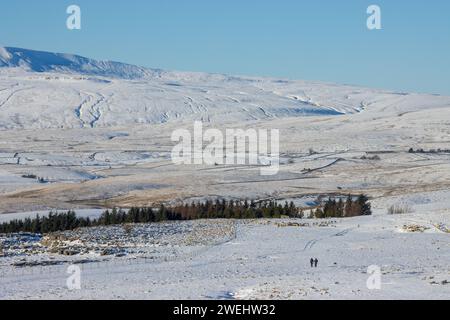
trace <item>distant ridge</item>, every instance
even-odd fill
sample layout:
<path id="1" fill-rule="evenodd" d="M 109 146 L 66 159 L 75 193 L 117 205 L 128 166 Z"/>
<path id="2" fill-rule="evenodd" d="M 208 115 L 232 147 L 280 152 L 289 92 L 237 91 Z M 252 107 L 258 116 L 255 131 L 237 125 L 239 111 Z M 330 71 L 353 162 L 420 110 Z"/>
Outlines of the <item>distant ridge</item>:
<path id="1" fill-rule="evenodd" d="M 72 54 L 55 53 L 10 47 L 0 47 L 0 67 L 21 68 L 28 71 L 37 72 L 58 72 L 82 74 L 127 79 L 143 79 L 156 76 L 160 73 L 160 70 L 154 70 L 123 63 L 111 61 L 100 61 Z"/>
<path id="2" fill-rule="evenodd" d="M 190 72 L 165 71 L 146 68 L 118 62 L 97 60 L 71 54 L 54 53 L 9 47 L 0 47 L 0 129 L 75 128 L 89 128 L 161 124 L 159 123 L 201 121 L 213 124 L 237 123 L 253 121 L 314 116 L 319 117 L 334 117 L 344 115 L 379 112 L 379 116 L 397 116 L 419 111 L 450 106 L 450 97 L 392 92 L 355 86 L 309 81 Z"/>

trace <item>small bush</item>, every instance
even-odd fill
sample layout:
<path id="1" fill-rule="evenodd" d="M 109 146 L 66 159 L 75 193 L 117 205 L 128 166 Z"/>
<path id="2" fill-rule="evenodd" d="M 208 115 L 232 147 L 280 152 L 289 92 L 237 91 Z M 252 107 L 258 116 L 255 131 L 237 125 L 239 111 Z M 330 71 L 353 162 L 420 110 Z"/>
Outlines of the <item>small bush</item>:
<path id="1" fill-rule="evenodd" d="M 412 213 L 413 211 L 413 209 L 407 204 L 401 203 L 403 204 L 395 204 L 388 208 L 388 213 L 389 215 L 402 214 Z"/>

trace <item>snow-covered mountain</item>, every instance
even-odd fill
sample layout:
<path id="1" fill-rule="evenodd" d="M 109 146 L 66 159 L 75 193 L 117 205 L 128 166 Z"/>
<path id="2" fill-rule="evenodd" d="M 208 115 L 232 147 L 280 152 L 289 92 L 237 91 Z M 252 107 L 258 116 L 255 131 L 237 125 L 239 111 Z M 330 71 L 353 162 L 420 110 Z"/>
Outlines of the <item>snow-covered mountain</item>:
<path id="1" fill-rule="evenodd" d="M 221 123 L 271 119 L 287 117 L 353 114 L 368 109 L 382 111 L 385 115 L 390 113 L 396 115 L 426 108 L 450 107 L 450 97 L 410 94 L 315 82 L 183 72 L 169 72 L 130 65 L 117 62 L 99 61 L 75 55 L 44 52 L 7 47 L 0 49 L 0 128 L 70 128 L 85 127 L 89 128 L 121 125 L 146 124 L 198 120 Z"/>
<path id="2" fill-rule="evenodd" d="M 0 47 L 0 67 L 16 67 L 33 72 L 60 72 L 76 74 L 95 75 L 99 76 L 112 77 L 127 79 L 138 79 L 153 76 L 158 73 L 158 70 L 152 70 L 136 66 L 118 62 L 106 61 L 99 61 L 71 54 L 54 53 L 24 49 L 7 47 Z"/>

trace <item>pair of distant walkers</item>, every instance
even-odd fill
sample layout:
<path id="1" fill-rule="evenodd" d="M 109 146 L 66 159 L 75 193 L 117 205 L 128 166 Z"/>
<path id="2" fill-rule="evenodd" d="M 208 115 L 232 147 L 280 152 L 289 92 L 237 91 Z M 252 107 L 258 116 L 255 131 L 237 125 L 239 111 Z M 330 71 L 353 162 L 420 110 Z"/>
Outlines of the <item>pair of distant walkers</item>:
<path id="1" fill-rule="evenodd" d="M 318 262 L 319 262 L 317 258 L 313 259 L 315 258 L 311 258 L 310 260 L 311 268 L 315 267 L 316 269 L 318 266 Z"/>

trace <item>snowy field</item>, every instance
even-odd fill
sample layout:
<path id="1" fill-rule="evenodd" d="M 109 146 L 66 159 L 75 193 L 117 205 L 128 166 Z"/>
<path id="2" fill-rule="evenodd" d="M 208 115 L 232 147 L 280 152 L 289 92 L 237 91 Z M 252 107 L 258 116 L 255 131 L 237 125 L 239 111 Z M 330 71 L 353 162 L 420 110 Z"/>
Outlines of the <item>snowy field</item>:
<path id="1" fill-rule="evenodd" d="M 236 230 L 217 243 L 213 237 L 201 244 L 182 241 L 191 233 L 177 237 L 176 244 L 169 241 L 142 254 L 131 253 L 124 256 L 103 256 L 88 254 L 76 257 L 64 257 L 56 255 L 40 255 L 40 261 L 70 260 L 56 265 L 13 267 L 3 260 L 0 269 L 1 299 L 234 299 L 448 299 L 450 295 L 450 248 L 449 235 L 435 226 L 444 223 L 449 226 L 449 212 L 433 213 L 425 211 L 397 216 L 389 216 L 377 210 L 375 216 L 327 221 L 306 220 L 268 220 L 235 222 Z M 67 266 L 76 262 L 81 268 L 81 290 L 67 290 Z M 381 267 L 381 290 L 368 290 L 366 283 L 368 278 L 367 269 L 371 264 Z M 423 232 L 407 232 L 404 227 L 413 224 L 428 228 Z M 214 221 L 197 221 L 203 230 L 214 230 Z M 318 268 L 311 269 L 309 261 L 312 256 L 320 259 Z M 172 255 L 164 257 L 157 256 L 161 249 Z M 165 228 L 179 228 L 183 223 L 174 222 L 178 227 L 165 224 Z M 15 262 L 31 258 L 16 257 Z M 289 226 L 297 222 L 302 226 Z"/>
<path id="2" fill-rule="evenodd" d="M 450 223 L 450 152 L 427 152 L 450 149 L 450 97 L 426 94 L 406 93 L 314 82 L 151 70 L 118 63 L 107 63 L 66 55 L 43 54 L 20 49 L 0 48 L 0 222 L 46 214 L 51 210 L 75 210 L 82 216 L 97 217 L 103 208 L 139 206 L 218 198 L 293 201 L 301 207 L 313 207 L 318 196 L 340 196 L 363 193 L 369 195 L 375 216 L 333 221 L 320 226 L 311 221 L 299 221 L 299 226 L 289 226 L 287 221 L 173 223 L 156 226 L 139 226 L 127 231 L 120 227 L 68 235 L 69 252 L 45 246 L 41 237 L 10 238 L 0 235 L 0 299 L 30 298 L 73 299 L 104 298 L 285 299 L 389 298 L 449 299 L 450 295 L 450 240 L 448 230 Z M 274 176 L 260 176 L 260 167 L 247 165 L 174 165 L 169 157 L 175 143 L 170 140 L 173 131 L 182 128 L 193 130 L 193 120 L 203 120 L 205 128 L 280 129 L 281 172 Z M 82 267 L 82 291 L 67 291 L 67 266 L 72 262 Z M 366 288 L 367 268 L 377 264 L 383 272 L 381 290 L 371 291 Z M 403 215 L 387 215 L 391 205 L 406 206 L 409 212 Z M 309 263 L 311 256 L 319 259 L 319 267 L 311 270 Z M 52 60 L 64 62 L 60 66 L 41 64 Z M 409 148 L 425 150 L 420 153 L 410 153 Z"/>

